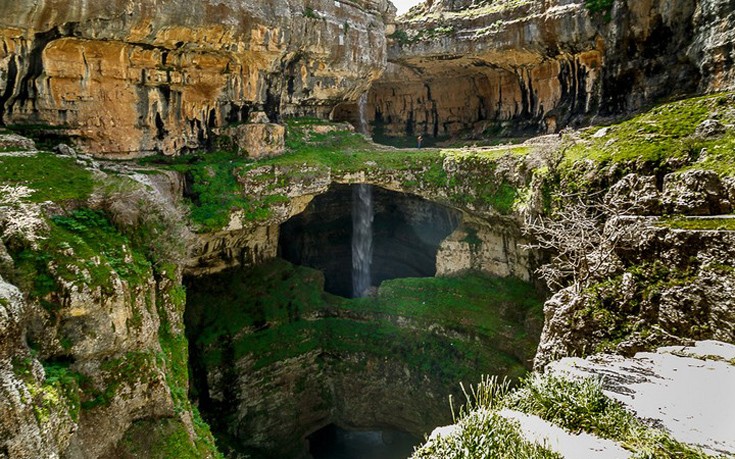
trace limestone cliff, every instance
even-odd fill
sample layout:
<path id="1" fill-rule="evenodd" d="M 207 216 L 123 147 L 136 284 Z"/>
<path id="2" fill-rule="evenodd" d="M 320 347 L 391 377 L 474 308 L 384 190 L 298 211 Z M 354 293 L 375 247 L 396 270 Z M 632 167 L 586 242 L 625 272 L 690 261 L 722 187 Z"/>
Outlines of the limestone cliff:
<path id="1" fill-rule="evenodd" d="M 478 137 L 482 135 L 514 135 L 526 130 L 533 132 L 555 132 L 571 123 L 580 123 L 595 116 L 620 115 L 665 97 L 732 88 L 731 62 L 734 49 L 732 34 L 732 4 L 722 1 L 614 1 L 605 11 L 593 12 L 581 1 L 501 1 L 490 2 L 435 1 L 420 5 L 399 19 L 398 31 L 391 35 L 388 72 L 371 88 L 368 111 L 377 134 L 451 136 L 461 132 Z"/>
<path id="2" fill-rule="evenodd" d="M 385 65 L 385 26 L 393 20 L 395 8 L 386 0 L 368 1 L 288 0 L 272 2 L 192 2 L 173 0 L 162 2 L 133 2 L 118 0 L 103 3 L 43 1 L 3 2 L 0 8 L 0 118 L 4 124 L 44 124 L 71 137 L 97 156 L 129 156 L 149 152 L 171 153 L 207 145 L 223 125 L 247 121 L 250 111 L 265 110 L 274 123 L 284 114 L 328 115 L 334 105 L 345 100 L 355 100 L 381 73 Z"/>
<path id="3" fill-rule="evenodd" d="M 167 198 L 159 195 L 154 201 L 143 199 L 155 189 L 142 188 L 126 176 L 104 174 L 89 158 L 22 152 L 2 156 L 3 170 L 11 170 L 27 179 L 29 170 L 41 164 L 42 180 L 29 184 L 36 195 L 51 192 L 43 207 L 31 200 L 17 208 L 43 221 L 36 238 L 28 230 L 21 234 L 7 233 L 7 215 L 11 207 L 4 194 L 0 209 L 0 338 L 0 456 L 12 458 L 58 457 L 89 458 L 118 457 L 213 457 L 216 451 L 210 434 L 186 398 L 188 381 L 182 309 L 181 270 L 138 243 L 134 233 L 156 220 L 157 206 Z M 141 424 L 151 429 L 145 442 L 131 441 Z M 107 183 L 106 189 L 91 197 L 93 178 Z M 146 209 L 147 223 L 135 220 L 135 207 L 142 204 Z M 119 226 L 132 231 L 126 235 L 109 221 L 112 214 L 120 218 Z M 4 184 L 3 193 L 16 185 Z M 107 207 L 108 216 L 99 210 Z"/>

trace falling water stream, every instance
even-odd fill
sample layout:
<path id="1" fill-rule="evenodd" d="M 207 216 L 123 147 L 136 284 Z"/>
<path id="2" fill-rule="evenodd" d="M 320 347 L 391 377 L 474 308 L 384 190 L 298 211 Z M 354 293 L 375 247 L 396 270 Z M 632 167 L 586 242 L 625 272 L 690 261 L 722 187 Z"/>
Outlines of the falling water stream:
<path id="1" fill-rule="evenodd" d="M 371 284 L 371 268 L 373 253 L 373 235 L 372 231 L 373 215 L 372 186 L 365 184 L 358 184 L 353 189 L 353 203 L 352 216 L 353 222 L 352 245 L 352 281 L 354 297 L 362 297 L 367 295 Z"/>
<path id="2" fill-rule="evenodd" d="M 359 125 L 359 129 L 360 133 L 365 135 L 369 135 L 369 131 L 367 119 L 367 105 L 368 93 L 364 92 L 358 100 Z"/>

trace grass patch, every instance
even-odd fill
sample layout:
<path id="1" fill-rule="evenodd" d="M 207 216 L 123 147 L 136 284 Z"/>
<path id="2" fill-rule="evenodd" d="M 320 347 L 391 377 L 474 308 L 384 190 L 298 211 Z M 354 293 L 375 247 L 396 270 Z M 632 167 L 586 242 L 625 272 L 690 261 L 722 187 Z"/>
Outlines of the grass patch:
<path id="1" fill-rule="evenodd" d="M 477 375 L 477 368 L 496 368 L 512 377 L 520 376 L 533 356 L 538 336 L 525 327 L 531 317 L 540 325 L 542 299 L 535 293 L 531 285 L 516 279 L 497 279 L 475 274 L 454 278 L 403 279 L 384 282 L 376 298 L 347 299 L 323 293 L 323 275 L 316 270 L 292 265 L 282 260 L 275 260 L 245 272 L 234 270 L 191 282 L 189 288 L 187 329 L 196 334 L 196 343 L 208 367 L 228 364 L 225 359 L 251 358 L 254 370 L 318 349 L 332 354 L 369 355 L 400 359 L 425 374 L 432 374 L 450 383 Z M 470 335 L 478 339 L 464 340 L 430 332 L 430 327 L 435 325 Z M 395 322 L 400 317 L 408 320 L 413 326 L 400 326 Z"/>
<path id="2" fill-rule="evenodd" d="M 457 422 L 459 429 L 457 433 L 428 442 L 414 454 L 413 459 L 436 457 L 449 458 L 471 458 L 560 457 L 547 450 L 528 450 L 533 446 L 522 441 L 514 424 L 501 418 L 496 412 L 506 408 L 537 416 L 572 433 L 585 432 L 616 441 L 625 448 L 635 452 L 633 457 L 637 459 L 672 459 L 676 458 L 701 459 L 709 457 L 702 451 L 672 439 L 665 431 L 647 426 L 637 419 L 620 404 L 604 394 L 601 381 L 591 378 L 572 380 L 549 374 L 533 374 L 523 380 L 519 386 L 510 391 L 507 381 L 501 382 L 496 378 L 483 378 L 479 384 L 463 391 L 467 399 L 466 404 L 460 408 Z"/>
<path id="3" fill-rule="evenodd" d="M 708 457 L 705 453 L 675 440 L 662 430 L 650 428 L 637 419 L 620 404 L 604 395 L 600 381 L 596 379 L 571 380 L 552 375 L 541 375 L 535 374 L 524 380 L 520 387 L 495 403 L 540 417 L 572 432 L 583 431 L 616 441 L 629 450 L 636 452 L 635 458 L 680 458 L 703 459 Z"/>
<path id="4" fill-rule="evenodd" d="M 77 165 L 74 159 L 61 157 L 50 153 L 41 153 L 30 156 L 0 156 L 0 183 L 19 185 L 24 185 L 37 191 L 29 198 L 35 202 L 43 202 L 47 201 L 62 202 L 72 200 L 85 200 L 93 192 L 94 182 L 91 172 Z"/>
<path id="5" fill-rule="evenodd" d="M 63 280 L 79 287 L 101 288 L 104 293 L 110 294 L 114 292 L 114 274 L 132 286 L 144 283 L 151 274 L 151 265 L 143 255 L 132 249 L 128 239 L 113 226 L 101 212 L 85 209 L 79 209 L 67 215 L 54 217 L 49 222 L 50 231 L 46 238 L 40 241 L 37 249 L 27 248 L 13 254 L 16 264 L 15 281 L 21 289 L 40 301 L 48 310 L 61 306 L 51 298 L 61 293 L 58 281 Z"/>
<path id="6" fill-rule="evenodd" d="M 452 434 L 439 436 L 418 448 L 410 458 L 415 459 L 475 459 L 479 458 L 488 459 L 563 459 L 563 456 L 537 444 L 526 441 L 522 436 L 519 425 L 500 416 L 495 412 L 483 409 L 478 409 L 469 412 L 457 421 L 458 430 Z"/>
<path id="7" fill-rule="evenodd" d="M 697 127 L 721 107 L 730 103 L 730 94 L 715 94 L 668 103 L 657 106 L 628 120 L 608 127 L 608 134 L 598 138 L 593 136 L 601 127 L 587 128 L 582 134 L 582 142 L 577 143 L 567 150 L 561 167 L 570 168 L 576 163 L 583 160 L 591 160 L 599 164 L 624 163 L 641 165 L 650 164 L 658 165 L 664 162 L 677 159 L 684 162 L 698 155 L 704 147 L 713 153 L 707 160 L 696 165 L 696 168 L 708 168 L 727 174 L 735 172 L 735 167 L 732 163 L 735 153 L 731 147 L 735 144 L 735 137 L 730 133 L 718 138 L 708 139 L 699 138 L 694 135 Z"/>
<path id="8" fill-rule="evenodd" d="M 695 218 L 676 217 L 663 219 L 657 222 L 657 226 L 665 227 L 673 229 L 686 230 L 716 230 L 735 231 L 735 218 Z"/>

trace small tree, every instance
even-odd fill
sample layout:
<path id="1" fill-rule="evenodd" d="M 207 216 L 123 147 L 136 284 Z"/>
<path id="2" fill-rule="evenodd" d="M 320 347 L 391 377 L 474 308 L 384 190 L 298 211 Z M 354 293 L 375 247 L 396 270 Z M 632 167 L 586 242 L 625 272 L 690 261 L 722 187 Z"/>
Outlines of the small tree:
<path id="1" fill-rule="evenodd" d="M 566 203 L 556 211 L 552 217 L 532 216 L 526 217 L 524 233 L 533 239 L 532 243 L 525 245 L 525 248 L 545 251 L 551 254 L 551 261 L 539 267 L 537 272 L 546 282 L 550 289 L 558 290 L 570 284 L 578 292 L 590 286 L 592 280 L 608 273 L 617 263 L 616 250 L 620 249 L 629 235 L 636 231 L 638 225 L 619 224 L 622 211 L 618 208 L 598 203 L 585 202 L 580 195 L 564 195 L 560 201 Z"/>

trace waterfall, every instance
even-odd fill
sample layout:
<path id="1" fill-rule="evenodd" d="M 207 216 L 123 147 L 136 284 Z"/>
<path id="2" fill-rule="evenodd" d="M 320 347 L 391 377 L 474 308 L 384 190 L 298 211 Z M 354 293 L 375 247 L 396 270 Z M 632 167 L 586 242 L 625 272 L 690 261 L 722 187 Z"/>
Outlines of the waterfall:
<path id="1" fill-rule="evenodd" d="M 360 97 L 358 101 L 359 125 L 359 129 L 360 133 L 365 135 L 369 135 L 369 129 L 367 119 L 367 103 L 368 95 L 365 91 Z"/>
<path id="2" fill-rule="evenodd" d="M 373 217 L 372 186 L 365 184 L 358 184 L 353 189 L 353 204 L 352 215 L 353 223 L 352 246 L 352 275 L 353 297 L 365 297 L 371 285 L 371 267 L 373 252 L 372 244 L 373 240 L 372 227 Z"/>

